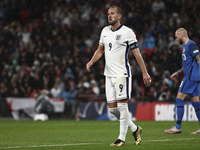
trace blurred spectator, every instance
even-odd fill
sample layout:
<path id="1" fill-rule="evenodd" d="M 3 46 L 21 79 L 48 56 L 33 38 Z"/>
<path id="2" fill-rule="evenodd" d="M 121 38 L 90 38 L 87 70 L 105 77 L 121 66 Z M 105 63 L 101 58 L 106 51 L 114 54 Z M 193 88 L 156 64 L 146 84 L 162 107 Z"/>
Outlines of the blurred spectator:
<path id="1" fill-rule="evenodd" d="M 55 79 L 55 81 L 58 85 L 59 89 L 65 89 L 65 85 L 61 78 L 62 77 L 57 76 Z"/>
<path id="2" fill-rule="evenodd" d="M 132 87 L 132 93 L 133 97 L 137 97 L 139 94 L 139 88 L 140 82 L 142 79 L 141 80 L 141 76 L 142 78 L 141 73 L 142 75 L 141 70 L 137 64 L 136 60 L 135 59 L 131 59 L 130 61 L 132 76 L 132 84 L 133 82 Z"/>
<path id="3" fill-rule="evenodd" d="M 40 62 L 37 60 L 36 59 L 33 63 L 33 64 L 32 68 L 31 66 L 32 76 L 34 76 L 35 72 L 39 72 L 41 68 L 40 67 Z"/>
<path id="4" fill-rule="evenodd" d="M 10 69 L 14 69 L 15 71 L 19 69 L 20 67 L 20 65 L 19 65 L 17 60 L 13 60 L 12 63 L 12 65 L 10 65 Z"/>
<path id="5" fill-rule="evenodd" d="M 11 93 L 11 97 L 22 97 L 22 96 L 19 91 L 20 90 L 16 87 L 15 86 L 13 93 L 12 95 Z"/>
<path id="6" fill-rule="evenodd" d="M 178 13 L 174 12 L 172 15 L 172 18 L 169 19 L 169 25 L 173 27 L 174 26 L 176 26 L 176 28 L 180 28 L 181 26 L 180 27 L 181 22 L 181 18 L 180 20 Z"/>
<path id="7" fill-rule="evenodd" d="M 167 91 L 169 88 L 170 87 L 166 84 L 161 84 L 160 89 L 158 91 L 158 101 L 165 101 L 169 99 L 169 97 L 167 93 Z"/>
<path id="8" fill-rule="evenodd" d="M 95 80 L 91 80 L 90 83 L 90 87 L 92 90 L 94 94 L 99 95 L 100 91 L 100 90 L 98 86 L 96 81 Z"/>
<path id="9" fill-rule="evenodd" d="M 75 87 L 76 86 L 71 86 L 69 91 L 67 93 L 67 98 L 65 102 L 71 104 L 71 105 L 75 103 L 75 99 L 77 92 L 77 91 Z"/>
<path id="10" fill-rule="evenodd" d="M 177 79 L 175 79 L 174 81 L 173 79 L 173 84 L 171 88 L 171 93 L 172 97 L 175 97 L 176 98 L 178 91 L 180 83 L 181 80 Z"/>
<path id="11" fill-rule="evenodd" d="M 151 56 L 151 55 L 155 50 L 155 40 L 151 33 L 151 31 L 150 33 L 149 31 L 145 33 L 145 36 L 143 44 L 143 49 L 146 53 L 148 58 L 149 57 Z"/>
<path id="12" fill-rule="evenodd" d="M 71 25 L 71 20 L 72 16 L 68 9 L 66 8 L 64 15 L 64 17 L 62 23 L 63 25 L 67 25 L 69 28 Z"/>
<path id="13" fill-rule="evenodd" d="M 28 66 L 26 65 L 28 64 L 23 63 L 18 70 L 20 77 L 21 78 L 22 78 L 26 75 L 30 76 L 31 72 L 31 68 Z"/>
<path id="14" fill-rule="evenodd" d="M 155 87 L 153 86 L 151 86 L 149 91 L 147 95 L 148 95 L 148 101 L 152 102 L 155 101 L 156 101 L 157 97 L 157 92 Z"/>
<path id="15" fill-rule="evenodd" d="M 158 13 L 160 10 L 165 9 L 165 3 L 163 1 L 159 0 L 154 0 L 154 2 L 152 4 L 152 9 L 154 13 Z"/>
<path id="16" fill-rule="evenodd" d="M 168 93 L 164 91 L 159 95 L 158 100 L 159 101 L 167 101 L 169 98 L 168 94 L 166 94 Z"/>
<path id="17" fill-rule="evenodd" d="M 41 89 L 34 88 L 31 92 L 29 96 L 31 98 L 36 98 L 40 95 Z"/>
<path id="18" fill-rule="evenodd" d="M 34 77 L 31 82 L 32 82 L 32 84 L 33 88 L 40 89 L 44 88 L 43 87 L 43 82 L 38 73 L 34 75 Z"/>
<path id="19" fill-rule="evenodd" d="M 172 82 L 173 82 L 170 77 L 170 72 L 167 70 L 166 69 L 163 73 L 161 82 L 163 83 L 161 84 L 165 84 L 169 86 L 169 88 L 172 87 Z"/>
<path id="20" fill-rule="evenodd" d="M 80 79 L 78 84 L 78 88 L 83 87 L 87 89 L 91 86 L 90 85 L 88 81 L 87 82 L 88 78 L 88 77 L 84 75 L 82 78 L 83 79 Z"/>
<path id="21" fill-rule="evenodd" d="M 3 83 L 1 83 L 0 90 L 0 96 L 1 98 L 5 98 L 9 96 L 10 95 L 8 89 L 8 87 Z"/>
<path id="22" fill-rule="evenodd" d="M 66 102 L 67 100 L 68 94 L 66 90 L 64 89 L 66 88 L 62 88 L 60 92 L 61 93 L 59 93 L 55 96 L 58 98 L 64 98 Z"/>
<path id="23" fill-rule="evenodd" d="M 150 60 L 149 63 L 150 67 L 150 71 L 153 77 L 157 76 L 158 78 L 159 74 L 158 68 L 156 64 L 153 60 Z"/>
<path id="24" fill-rule="evenodd" d="M 54 83 L 54 86 L 51 88 L 50 93 L 51 93 L 53 97 L 57 97 L 57 96 L 61 91 L 60 87 L 59 89 L 59 84 L 58 83 Z"/>
<path id="25" fill-rule="evenodd" d="M 81 86 L 82 87 L 79 87 L 77 92 L 76 99 L 77 102 L 86 102 L 87 101 L 87 97 L 85 93 L 86 92 L 85 88 Z"/>
<path id="26" fill-rule="evenodd" d="M 65 108 L 67 108 L 66 112 L 67 111 L 70 111 L 68 112 L 72 115 L 70 116 L 74 116 L 76 112 L 76 100 L 77 92 L 78 92 L 74 85 L 70 86 L 70 89 L 67 93 L 67 98 L 65 100 Z"/>
<path id="27" fill-rule="evenodd" d="M 105 80 L 104 82 L 105 79 L 104 78 L 100 78 L 99 83 L 100 94 L 103 95 L 101 94 L 105 94 Z"/>
<path id="28" fill-rule="evenodd" d="M 163 49 L 168 47 L 168 43 L 167 42 L 166 37 L 164 37 L 160 32 L 158 35 L 158 39 L 157 43 L 158 47 L 158 52 L 161 53 L 162 53 Z"/>

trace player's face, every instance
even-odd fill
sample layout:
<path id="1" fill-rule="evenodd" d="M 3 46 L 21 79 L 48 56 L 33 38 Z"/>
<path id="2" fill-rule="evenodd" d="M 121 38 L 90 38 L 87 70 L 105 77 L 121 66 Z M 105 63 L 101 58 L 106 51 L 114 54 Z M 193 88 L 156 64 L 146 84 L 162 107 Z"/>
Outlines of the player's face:
<path id="1" fill-rule="evenodd" d="M 117 12 L 117 8 L 110 8 L 108 11 L 108 21 L 110 25 L 114 25 L 115 24 L 119 21 L 120 17 L 120 16 Z"/>
<path id="2" fill-rule="evenodd" d="M 177 41 L 182 45 L 184 43 L 182 39 L 182 37 L 180 33 L 181 32 L 176 32 L 175 37 L 176 37 L 176 41 Z"/>

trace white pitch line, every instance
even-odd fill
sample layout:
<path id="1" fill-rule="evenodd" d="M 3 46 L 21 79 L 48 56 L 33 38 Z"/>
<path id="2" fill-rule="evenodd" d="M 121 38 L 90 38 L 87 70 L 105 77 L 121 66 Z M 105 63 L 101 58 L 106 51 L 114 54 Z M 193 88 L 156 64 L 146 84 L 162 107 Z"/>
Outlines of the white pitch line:
<path id="1" fill-rule="evenodd" d="M 0 149 L 9 149 L 24 148 L 30 148 L 45 147 L 54 147 L 69 146 L 83 145 L 87 145 L 100 144 L 104 144 L 102 143 L 76 143 L 74 144 L 63 144 L 57 145 L 59 144 L 55 145 L 39 145 L 21 146 L 5 147 L 0 147 Z M 200 139 L 200 138 L 181 138 L 179 139 L 172 139 L 156 140 L 146 140 L 142 141 L 143 143 L 146 142 L 155 142 L 170 141 L 174 141 L 189 140 Z M 127 142 L 130 143 L 132 142 Z"/>
<path id="2" fill-rule="evenodd" d="M 28 146 L 20 146 L 6 147 L 0 147 L 0 149 L 8 149 L 23 148 L 30 148 L 35 147 L 33 148 L 42 147 L 54 147 L 69 146 L 84 145 L 101 144 L 99 143 L 77 143 L 73 144 L 63 144 L 57 145 L 59 144 L 55 145 L 34 145 L 30 146 L 32 145 Z"/>
<path id="3" fill-rule="evenodd" d="M 162 142 L 167 141 L 174 141 L 187 140 L 200 139 L 200 138 L 181 138 L 179 139 L 171 139 L 157 140 L 146 140 L 143 142 L 157 142 L 164 141 Z"/>

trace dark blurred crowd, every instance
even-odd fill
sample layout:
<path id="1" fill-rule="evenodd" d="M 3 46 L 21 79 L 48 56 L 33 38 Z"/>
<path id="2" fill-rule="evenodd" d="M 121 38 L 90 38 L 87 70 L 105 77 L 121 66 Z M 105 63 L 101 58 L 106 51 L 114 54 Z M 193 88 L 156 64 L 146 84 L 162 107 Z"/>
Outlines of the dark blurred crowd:
<path id="1" fill-rule="evenodd" d="M 112 5 L 117 5 L 123 9 L 123 16 L 122 23 L 127 26 L 133 29 L 137 37 L 140 50 L 152 80 L 152 85 L 146 88 L 143 83 L 141 71 L 134 57 L 130 51 L 129 56 L 129 60 L 132 68 L 133 82 L 132 101 L 138 100 L 151 101 L 174 101 L 183 75 L 182 73 L 174 82 L 170 78 L 171 74 L 181 68 L 182 60 L 181 56 L 182 48 L 175 40 L 174 33 L 179 27 L 185 27 L 188 31 L 189 37 L 193 40 L 200 46 L 200 13 L 200 2 L 193 0 L 112 0 L 13 0 L 0 0 L 0 97 L 37 97 L 41 90 L 45 89 L 49 90 L 53 97 L 64 97 L 66 102 L 70 103 L 76 99 L 82 101 L 90 101 L 102 99 L 105 100 L 105 83 L 103 74 L 104 68 L 104 58 L 102 58 L 92 67 L 92 71 L 88 73 L 85 68 L 86 63 L 90 60 L 98 45 L 101 29 L 107 24 L 107 10 Z"/>

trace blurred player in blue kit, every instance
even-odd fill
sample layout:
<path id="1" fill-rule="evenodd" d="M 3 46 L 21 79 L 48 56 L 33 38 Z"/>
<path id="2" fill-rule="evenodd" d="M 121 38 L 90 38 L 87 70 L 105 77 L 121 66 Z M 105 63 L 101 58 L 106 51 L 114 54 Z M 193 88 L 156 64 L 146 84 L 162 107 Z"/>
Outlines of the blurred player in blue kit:
<path id="1" fill-rule="evenodd" d="M 176 125 L 170 129 L 166 130 L 165 129 L 165 133 L 172 134 L 177 133 L 181 133 L 182 131 L 181 126 L 182 120 L 184 113 L 184 100 L 188 95 L 190 99 L 193 107 L 194 107 L 196 114 L 200 124 L 200 105 L 199 101 L 200 87 L 200 53 L 198 48 L 195 42 L 189 39 L 188 36 L 186 29 L 182 28 L 179 28 L 175 33 L 176 40 L 181 44 L 185 44 L 184 45 L 182 53 L 182 60 L 183 68 L 182 68 L 176 72 L 171 75 L 171 79 L 175 79 L 181 72 L 184 72 L 184 78 L 181 83 L 179 89 L 176 100 L 177 106 L 177 118 Z M 196 131 L 191 133 L 192 134 L 200 134 L 200 129 Z"/>
<path id="2" fill-rule="evenodd" d="M 109 26 L 104 27 L 101 33 L 99 45 L 91 60 L 86 64 L 87 71 L 90 71 L 90 67 L 101 58 L 104 53 L 105 55 L 105 65 L 104 72 L 106 83 L 106 97 L 109 109 L 110 112 L 116 116 L 120 122 L 120 132 L 117 140 L 109 146 L 120 146 L 125 145 L 125 138 L 127 133 L 128 127 L 129 127 L 133 134 L 136 146 L 141 143 L 141 137 L 140 135 L 142 131 L 141 127 L 134 124 L 131 120 L 129 116 L 128 101 L 131 97 L 132 77 L 131 73 L 131 69 L 128 60 L 128 52 L 130 48 L 137 61 L 142 71 L 144 84 L 148 86 L 151 84 L 151 79 L 148 73 L 144 62 L 141 56 L 136 37 L 135 33 L 129 28 L 121 24 L 120 20 L 122 16 L 122 10 L 117 6 L 111 6 L 108 10 L 108 18 Z"/>

